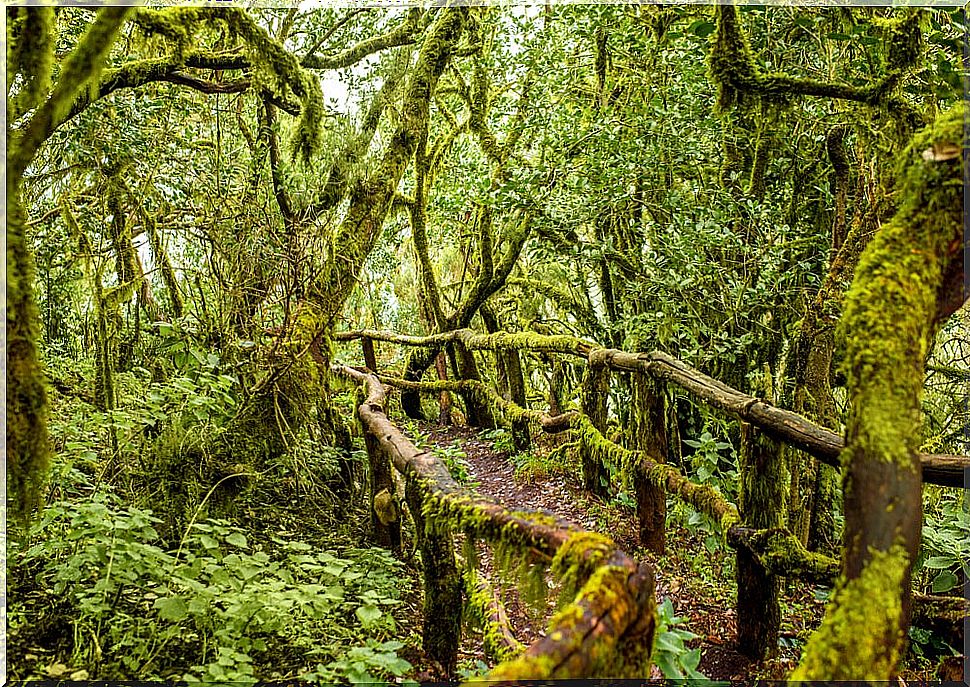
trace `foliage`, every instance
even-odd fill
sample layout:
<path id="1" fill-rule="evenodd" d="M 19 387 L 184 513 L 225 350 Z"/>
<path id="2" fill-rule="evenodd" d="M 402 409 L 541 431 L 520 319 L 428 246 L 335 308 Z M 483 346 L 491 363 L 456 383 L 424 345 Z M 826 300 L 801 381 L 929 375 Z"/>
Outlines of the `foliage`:
<path id="1" fill-rule="evenodd" d="M 961 587 L 970 576 L 970 514 L 968 510 L 966 494 L 957 493 L 942 493 L 934 506 L 931 502 L 924 516 L 922 531 L 922 546 L 915 567 L 921 585 L 930 593 L 939 594 L 950 592 L 955 588 Z"/>
<path id="2" fill-rule="evenodd" d="M 131 675 L 188 680 L 254 682 L 281 659 L 295 667 L 313 661 L 317 665 L 304 679 L 365 681 L 402 674 L 410 665 L 395 654 L 403 645 L 388 638 L 398 631 L 394 611 L 400 600 L 397 581 L 401 565 L 380 549 L 349 549 L 339 555 L 290 538 L 274 537 L 265 545 L 251 542 L 242 529 L 217 520 L 193 523 L 174 552 L 158 546 L 157 520 L 149 511 L 121 505 L 118 498 L 102 493 L 83 503 L 52 503 L 25 543 L 16 547 L 16 562 L 10 571 L 11 597 L 20 600 L 10 615 L 10 645 L 19 655 L 44 637 L 59 637 L 56 656 L 100 679 L 121 679 Z M 21 676 L 42 675 L 43 667 L 36 666 Z M 62 632 L 59 623 L 70 623 L 71 631 Z"/>
<path id="3" fill-rule="evenodd" d="M 669 597 L 665 597 L 662 603 L 658 605 L 658 622 L 654 641 L 653 660 L 667 679 L 707 680 L 705 676 L 697 671 L 701 656 L 700 648 L 688 649 L 684 643 L 699 637 L 681 626 L 685 619 L 675 615 L 673 605 Z"/>

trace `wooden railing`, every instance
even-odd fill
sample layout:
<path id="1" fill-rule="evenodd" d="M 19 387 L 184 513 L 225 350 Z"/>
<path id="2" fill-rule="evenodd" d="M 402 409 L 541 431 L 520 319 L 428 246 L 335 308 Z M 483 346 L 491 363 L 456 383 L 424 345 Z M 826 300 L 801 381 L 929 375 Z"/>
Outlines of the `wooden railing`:
<path id="1" fill-rule="evenodd" d="M 840 570 L 836 559 L 806 550 L 801 541 L 784 527 L 786 468 L 781 444 L 792 445 L 837 468 L 844 443 L 841 437 L 801 416 L 729 387 L 662 352 L 632 353 L 602 347 L 573 337 L 515 333 L 479 334 L 465 329 L 422 338 L 380 331 L 366 330 L 336 334 L 338 341 L 361 340 L 369 371 L 340 367 L 341 374 L 368 384 L 371 396 L 383 398 L 383 384 L 411 391 L 462 393 L 466 400 L 486 406 L 494 417 L 511 426 L 523 422 L 544 433 L 571 431 L 576 437 L 588 487 L 592 488 L 606 461 L 623 467 L 635 485 L 641 542 L 652 549 L 662 551 L 666 494 L 672 494 L 713 519 L 737 554 L 737 608 L 739 649 L 751 656 L 763 657 L 777 646 L 780 617 L 779 590 L 781 576 L 816 582 L 832 582 Z M 586 359 L 582 410 L 554 416 L 510 402 L 480 380 L 446 380 L 419 382 L 377 375 L 374 340 L 407 346 L 438 347 L 453 345 L 472 350 L 526 351 L 577 356 Z M 662 385 L 674 384 L 698 400 L 741 421 L 740 483 L 737 506 L 706 484 L 694 483 L 666 461 L 668 444 Z M 462 492 L 440 464 L 418 451 L 385 419 L 382 400 L 361 406 L 360 414 L 370 447 L 376 442 L 382 447 L 376 455 L 389 455 L 399 471 L 424 481 L 425 496 L 411 505 L 430 518 L 423 526 L 436 519 L 466 528 L 479 519 L 489 523 L 471 531 L 477 537 L 502 528 L 510 516 L 503 508 Z M 590 600 L 580 618 L 610 618 L 608 633 L 597 632 L 584 641 L 597 644 L 594 655 L 626 656 L 633 637 L 646 642 L 653 626 L 643 614 L 653 612 L 652 573 L 637 567 L 609 543 L 609 565 L 642 582 L 615 598 L 619 577 L 598 593 L 587 589 Z M 647 424 L 646 440 L 635 451 L 605 439 L 605 394 L 611 372 L 626 373 L 638 384 L 638 421 Z M 568 670 L 548 657 L 560 656 L 575 639 L 565 628 L 525 651 L 531 662 L 501 664 L 489 679 L 594 676 L 601 663 L 575 661 Z M 949 455 L 921 455 L 924 482 L 963 488 L 970 457 Z M 517 526 L 524 532 L 545 532 L 544 538 L 531 534 L 517 543 L 553 557 L 579 531 L 566 523 L 555 524 L 554 531 L 541 529 L 533 518 Z M 634 663 L 649 661 L 649 642 L 636 648 Z M 426 578 L 426 598 L 434 596 L 441 582 Z M 451 551 L 450 544 L 442 539 L 434 552 Z M 588 585 L 601 579 L 590 567 Z M 644 676 L 629 666 L 631 676 Z"/>
<path id="2" fill-rule="evenodd" d="M 488 680 L 519 680 L 537 678 L 577 678 L 605 674 L 637 678 L 648 669 L 656 622 L 653 568 L 647 563 L 636 563 L 609 539 L 543 513 L 512 510 L 458 486 L 439 457 L 418 449 L 385 415 L 385 387 L 375 375 L 338 365 L 334 371 L 363 385 L 367 395 L 357 412 L 365 433 L 372 474 L 381 476 L 372 482 L 372 503 L 394 491 L 387 465 L 388 461 L 406 479 L 406 507 L 414 522 L 423 568 L 425 592 L 423 640 L 425 651 L 451 675 L 454 671 L 459 643 L 463 604 L 462 578 L 456 562 L 453 534 L 460 533 L 466 537 L 466 546 L 478 540 L 518 550 L 519 555 L 544 560 L 561 579 L 567 591 L 579 589 L 569 604 L 552 619 L 548 633 L 518 656 L 502 663 L 488 675 Z M 380 527 L 399 531 L 386 537 L 388 541 L 400 540 L 400 521 L 389 515 L 387 502 L 374 509 Z M 476 589 L 467 589 L 464 595 L 474 597 Z"/>

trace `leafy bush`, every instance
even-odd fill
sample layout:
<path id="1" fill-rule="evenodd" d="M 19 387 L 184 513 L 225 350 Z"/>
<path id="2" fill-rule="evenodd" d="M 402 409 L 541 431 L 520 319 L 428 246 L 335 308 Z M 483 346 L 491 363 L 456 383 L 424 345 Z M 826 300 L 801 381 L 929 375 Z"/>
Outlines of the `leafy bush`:
<path id="1" fill-rule="evenodd" d="M 57 658 L 85 669 L 92 679 L 118 679 L 255 682 L 265 671 L 264 665 L 286 663 L 305 679 L 367 681 L 401 674 L 411 666 L 395 654 L 402 644 L 388 641 L 398 628 L 392 611 L 399 602 L 399 563 L 379 549 L 350 549 L 339 555 L 302 542 L 273 537 L 270 551 L 249 541 L 242 530 L 217 520 L 193 524 L 174 553 L 158 547 L 157 519 L 147 510 L 121 506 L 117 497 L 100 493 L 90 502 L 52 504 L 22 544 L 14 542 L 10 578 L 10 652 L 22 658 L 11 662 L 13 676 L 21 678 L 52 676 L 43 666 L 23 664 L 28 648 L 46 643 L 58 652 Z"/>
<path id="2" fill-rule="evenodd" d="M 697 671 L 701 656 L 700 648 L 688 649 L 684 643 L 697 638 L 696 634 L 677 626 L 682 624 L 684 619 L 675 615 L 673 605 L 669 597 L 665 597 L 663 603 L 658 606 L 658 622 L 654 641 L 653 660 L 667 679 L 692 679 L 707 680 L 706 676 Z"/>

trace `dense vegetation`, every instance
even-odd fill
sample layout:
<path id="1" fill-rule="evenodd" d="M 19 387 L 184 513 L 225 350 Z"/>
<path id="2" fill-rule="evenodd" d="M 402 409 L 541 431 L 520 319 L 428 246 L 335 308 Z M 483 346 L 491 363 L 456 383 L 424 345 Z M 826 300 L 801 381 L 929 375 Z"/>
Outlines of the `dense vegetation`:
<path id="1" fill-rule="evenodd" d="M 432 544 L 452 549 L 437 516 L 469 539 L 460 560 L 475 568 L 474 541 L 489 528 L 403 490 L 356 416 L 364 395 L 349 365 L 389 374 L 389 417 L 460 482 L 471 482 L 463 451 L 427 439 L 433 423 L 474 426 L 526 481 L 570 478 L 594 511 L 642 518 L 626 552 L 719 604 L 764 572 L 761 562 L 729 556 L 729 532 L 783 530 L 819 571 L 838 558 L 840 577 L 771 579 L 771 598 L 811 619 L 768 644 L 740 636 L 740 651 L 764 660 L 788 651 L 788 663 L 758 665 L 766 677 L 887 679 L 903 670 L 926 676 L 962 646 L 950 631 L 966 611 L 931 614 L 911 601 L 958 593 L 970 575 L 970 514 L 965 490 L 920 479 L 926 457 L 970 454 L 970 314 L 964 304 L 963 165 L 965 13 L 960 9 L 584 6 L 286 10 L 8 7 L 7 12 L 7 438 L 9 670 L 12 678 L 361 681 L 478 676 L 524 647 L 444 660 L 421 639 L 420 569 L 429 585 Z M 664 352 L 736 391 L 790 410 L 844 438 L 840 469 L 726 418 L 682 388 L 608 371 L 601 349 Z M 667 677 L 696 676 L 704 645 L 666 599 L 657 598 L 645 654 Z M 563 580 L 561 605 L 619 554 L 590 532 L 546 556 Z M 523 561 L 498 544 L 488 564 L 511 574 Z M 410 503 L 418 527 L 388 527 Z M 530 612 L 545 622 L 543 601 L 530 594 Z M 623 670 L 638 665 L 620 641 Z M 545 589 L 548 564 L 529 573 Z M 664 465 L 631 467 L 641 453 Z"/>

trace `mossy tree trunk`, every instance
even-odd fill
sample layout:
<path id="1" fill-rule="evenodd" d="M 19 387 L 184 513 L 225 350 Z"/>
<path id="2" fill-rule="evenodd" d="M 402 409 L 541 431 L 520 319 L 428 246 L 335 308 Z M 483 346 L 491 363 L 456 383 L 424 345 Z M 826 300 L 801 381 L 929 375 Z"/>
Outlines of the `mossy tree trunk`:
<path id="1" fill-rule="evenodd" d="M 821 627 L 810 639 L 793 680 L 892 679 L 905 646 L 911 601 L 911 570 L 920 539 L 922 509 L 919 446 L 921 431 L 920 402 L 926 357 L 941 323 L 967 296 L 951 286 L 959 282 L 963 243 L 963 143 L 965 104 L 960 103 L 915 137 L 900 159 L 900 206 L 892 220 L 884 224 L 863 254 L 846 300 L 845 314 L 840 327 L 846 338 L 845 368 L 851 409 L 846 430 L 846 446 L 843 452 L 845 505 L 845 546 L 842 575 Z"/>
<path id="2" fill-rule="evenodd" d="M 126 7 L 100 9 L 74 49 L 62 62 L 56 83 L 51 83 L 56 36 L 54 9 L 49 7 L 22 7 L 9 13 L 7 58 L 8 110 L 6 198 L 7 202 L 6 287 L 7 407 L 7 472 L 10 500 L 14 513 L 22 520 L 28 520 L 33 509 L 40 505 L 42 485 L 46 482 L 50 453 L 47 419 L 46 379 L 38 355 L 40 319 L 33 291 L 35 269 L 26 234 L 26 212 L 22 192 L 23 175 L 44 143 L 64 120 L 75 97 L 98 71 L 131 9 Z M 21 90 L 11 97 L 9 87 L 20 76 Z M 11 124 L 26 115 L 26 120 L 13 132 Z"/>
<path id="3" fill-rule="evenodd" d="M 527 408 L 525 381 L 519 351 L 513 349 L 501 350 L 496 349 L 493 353 L 496 370 L 496 384 L 499 395 L 523 408 Z M 531 444 L 531 439 L 527 420 L 520 419 L 512 421 L 512 437 L 516 451 L 527 451 Z M 498 319 L 488 304 L 483 304 L 480 311 L 487 333 L 495 333 L 501 331 Z"/>

